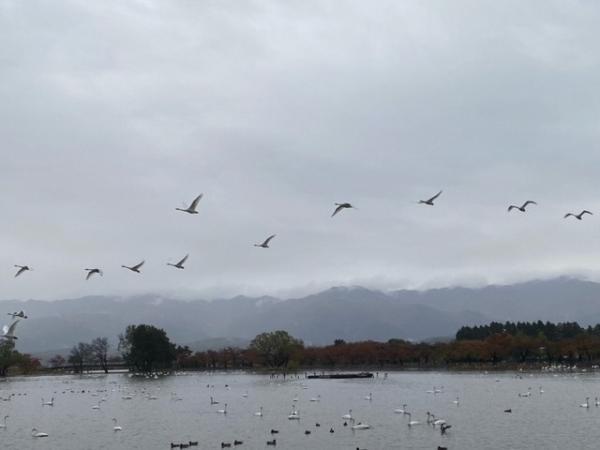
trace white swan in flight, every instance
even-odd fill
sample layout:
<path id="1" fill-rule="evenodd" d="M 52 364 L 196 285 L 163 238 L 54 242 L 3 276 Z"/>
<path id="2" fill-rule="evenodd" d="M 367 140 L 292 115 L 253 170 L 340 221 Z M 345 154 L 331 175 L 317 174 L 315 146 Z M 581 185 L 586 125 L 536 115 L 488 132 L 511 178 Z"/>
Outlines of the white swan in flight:
<path id="1" fill-rule="evenodd" d="M 586 214 L 593 215 L 593 213 L 587 210 L 584 210 L 578 214 L 570 213 L 565 214 L 564 217 L 565 219 L 569 217 L 573 217 L 576 219 L 581 221 L 584 215 Z"/>
<path id="2" fill-rule="evenodd" d="M 184 265 L 187 260 L 189 256 L 189 254 L 186 254 L 180 261 L 175 264 L 169 263 L 166 264 L 173 267 L 174 267 L 178 269 L 183 269 L 185 268 Z"/>
<path id="3" fill-rule="evenodd" d="M 179 208 L 175 208 L 176 210 L 184 212 L 191 214 L 198 214 L 197 207 L 199 202 L 202 198 L 204 194 L 201 193 L 193 200 L 189 207 L 185 209 Z"/>
<path id="4" fill-rule="evenodd" d="M 116 418 L 112 418 L 113 424 L 114 422 L 113 431 L 122 431 L 122 427 L 118 425 L 117 420 Z"/>
<path id="5" fill-rule="evenodd" d="M 26 271 L 29 271 L 34 270 L 29 267 L 30 266 L 24 265 L 14 265 L 14 267 L 19 268 L 14 277 L 18 277 Z"/>
<path id="6" fill-rule="evenodd" d="M 28 317 L 24 312 L 23 310 L 19 311 L 20 312 L 7 313 L 7 315 L 9 315 L 14 319 L 18 317 L 18 318 L 27 319 Z"/>
<path id="7" fill-rule="evenodd" d="M 509 206 L 507 211 L 510 212 L 514 209 L 516 209 L 522 212 L 526 212 L 526 207 L 531 204 L 533 205 L 537 205 L 537 202 L 530 200 L 528 200 L 520 206 L 516 205 L 511 205 Z"/>
<path id="8" fill-rule="evenodd" d="M 20 319 L 16 319 L 9 325 L 4 325 L 2 329 L 2 334 L 0 337 L 10 340 L 14 340 L 19 339 L 14 334 L 16 327 L 16 326 Z"/>
<path id="9" fill-rule="evenodd" d="M 255 247 L 265 248 L 269 248 L 269 244 L 272 239 L 276 237 L 276 234 L 272 234 L 274 235 L 269 236 L 265 241 L 259 244 L 254 244 Z"/>
<path id="10" fill-rule="evenodd" d="M 439 192 L 432 197 L 426 200 L 419 200 L 419 204 L 429 205 L 430 206 L 434 206 L 434 201 L 441 195 L 443 191 L 441 189 Z"/>
<path id="11" fill-rule="evenodd" d="M 128 269 L 139 274 L 140 273 L 141 273 L 139 269 L 145 264 L 145 260 L 143 260 L 143 261 L 133 266 L 128 266 L 122 265 L 121 267 Z"/>
<path id="12" fill-rule="evenodd" d="M 35 428 L 32 428 L 32 429 L 31 433 L 32 437 L 37 438 L 47 437 L 50 436 L 46 433 L 42 432 L 37 432 L 39 431 Z"/>
<path id="13" fill-rule="evenodd" d="M 83 269 L 88 272 L 86 276 L 86 281 L 90 279 L 93 275 L 97 274 L 98 275 L 103 276 L 103 272 L 102 270 L 98 268 L 94 268 L 90 269 L 90 268 Z"/>
<path id="14" fill-rule="evenodd" d="M 338 214 L 338 213 L 344 209 L 358 209 L 351 204 L 346 202 L 344 203 L 335 203 L 336 208 L 335 209 L 331 216 L 332 217 L 333 217 Z"/>

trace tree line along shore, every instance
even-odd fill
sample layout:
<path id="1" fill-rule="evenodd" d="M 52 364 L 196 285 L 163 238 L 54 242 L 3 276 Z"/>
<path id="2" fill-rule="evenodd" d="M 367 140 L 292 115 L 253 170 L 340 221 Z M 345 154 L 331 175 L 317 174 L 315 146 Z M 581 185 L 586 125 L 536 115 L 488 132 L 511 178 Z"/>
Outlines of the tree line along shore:
<path id="1" fill-rule="evenodd" d="M 239 370 L 289 373 L 299 371 L 368 369 L 372 370 L 435 369 L 482 370 L 506 370 L 524 368 L 594 366 L 600 363 L 600 325 L 585 328 L 574 322 L 555 323 L 539 322 L 493 322 L 486 325 L 461 327 L 453 340 L 433 342 L 413 342 L 401 339 L 391 339 L 386 342 L 367 341 L 349 342 L 339 339 L 330 345 L 310 346 L 282 330 L 261 333 L 255 337 L 247 348 L 228 347 L 219 350 L 195 351 L 171 342 L 165 331 L 150 325 L 130 325 L 119 337 L 119 344 L 116 349 L 111 349 L 107 337 L 99 337 L 88 343 L 80 342 L 72 348 L 67 358 L 57 354 L 44 366 L 38 358 L 18 352 L 13 341 L 0 342 L 0 377 L 45 373 L 83 373 L 91 370 L 108 372 L 114 369 L 127 370 L 134 373 L 145 373 L 190 370 Z"/>

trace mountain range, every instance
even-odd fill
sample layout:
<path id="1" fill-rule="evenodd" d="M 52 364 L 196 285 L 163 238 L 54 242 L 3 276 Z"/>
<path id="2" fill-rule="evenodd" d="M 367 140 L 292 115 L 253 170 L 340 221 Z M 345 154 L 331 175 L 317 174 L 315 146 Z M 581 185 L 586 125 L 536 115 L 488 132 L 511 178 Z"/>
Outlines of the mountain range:
<path id="1" fill-rule="evenodd" d="M 29 317 L 17 326 L 17 350 L 37 354 L 63 353 L 79 341 L 89 341 L 98 336 L 107 336 L 115 349 L 119 336 L 129 324 L 148 323 L 164 328 L 175 343 L 189 345 L 195 350 L 247 344 L 257 333 L 283 328 L 309 345 L 330 344 L 336 339 L 351 341 L 371 339 L 384 341 L 393 338 L 421 340 L 437 337 L 452 337 L 461 326 L 486 323 L 492 321 L 576 321 L 583 325 L 600 323 L 600 283 L 567 278 L 558 278 L 509 285 L 478 288 L 445 288 L 419 291 L 403 290 L 384 292 L 357 287 L 335 287 L 309 296 L 284 300 L 273 297 L 238 297 L 208 301 L 204 300 L 176 300 L 154 295 L 128 297 L 84 297 L 75 299 L 48 301 L 27 300 L 23 301 L 7 300 L 0 302 L 0 313 L 25 310 Z"/>

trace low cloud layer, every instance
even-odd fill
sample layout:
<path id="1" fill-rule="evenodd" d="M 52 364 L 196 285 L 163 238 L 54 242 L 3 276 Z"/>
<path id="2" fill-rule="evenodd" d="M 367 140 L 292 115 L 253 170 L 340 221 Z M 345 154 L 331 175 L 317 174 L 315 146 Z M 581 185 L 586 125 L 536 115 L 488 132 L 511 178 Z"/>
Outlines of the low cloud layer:
<path id="1" fill-rule="evenodd" d="M 299 294 L 338 284 L 362 284 L 370 287 L 389 288 L 504 282 L 571 273 L 600 279 L 600 154 L 598 147 L 600 6 L 592 2 L 379 2 L 376 6 L 362 2 L 102 1 L 0 1 L 0 212 L 0 298 L 56 298 L 69 296 L 150 292 L 213 297 L 241 294 Z M 174 211 L 203 191 L 205 195 L 195 217 Z M 505 212 L 508 205 L 528 199 L 539 202 L 525 214 Z M 580 221 L 562 219 L 564 213 L 586 208 L 597 214 Z M 334 202 L 348 201 L 359 207 L 330 218 Z M 106 276 L 85 282 L 85 267 L 102 267 Z M 432 195 L 444 189 L 435 207 L 417 205 L 415 201 Z M 27 264 L 35 269 L 14 280 L 12 264 Z M 165 266 L 191 253 L 185 271 Z M 141 276 L 120 268 L 147 260 Z M 252 246 L 275 232 L 277 236 L 268 250 Z"/>

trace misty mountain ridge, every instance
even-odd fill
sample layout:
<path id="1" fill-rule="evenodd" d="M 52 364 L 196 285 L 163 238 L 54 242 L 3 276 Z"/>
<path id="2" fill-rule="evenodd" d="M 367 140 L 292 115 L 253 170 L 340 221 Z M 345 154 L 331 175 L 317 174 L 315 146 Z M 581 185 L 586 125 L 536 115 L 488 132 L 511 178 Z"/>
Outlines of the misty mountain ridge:
<path id="1" fill-rule="evenodd" d="M 240 296 L 210 301 L 202 300 L 177 300 L 158 295 L 139 295 L 126 298 L 94 296 L 48 302 L 33 300 L 20 301 L 10 300 L 0 302 L 0 311 L 6 313 L 23 309 L 31 317 L 17 326 L 17 348 L 22 352 L 40 353 L 69 348 L 81 341 L 90 341 L 97 336 L 107 336 L 115 348 L 120 334 L 130 324 L 146 323 L 164 328 L 173 341 L 181 345 L 190 344 L 193 349 L 202 350 L 215 346 L 237 345 L 248 342 L 258 333 L 278 329 L 285 329 L 309 345 L 324 345 L 339 339 L 354 341 L 370 339 L 384 341 L 393 338 L 424 340 L 434 337 L 452 337 L 461 326 L 487 323 L 491 321 L 576 321 L 583 325 L 600 323 L 600 283 L 567 278 L 557 278 L 502 286 L 490 286 L 479 288 L 441 288 L 422 291 L 404 290 L 385 292 L 358 287 L 335 287 L 303 297 L 284 300 L 274 297 L 252 297 Z"/>

